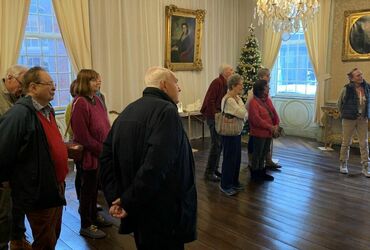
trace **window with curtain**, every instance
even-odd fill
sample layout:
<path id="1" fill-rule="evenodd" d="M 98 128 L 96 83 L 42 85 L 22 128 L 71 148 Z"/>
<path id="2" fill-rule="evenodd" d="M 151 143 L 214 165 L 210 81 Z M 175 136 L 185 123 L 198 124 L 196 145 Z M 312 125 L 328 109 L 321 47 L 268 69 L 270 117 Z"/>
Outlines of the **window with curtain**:
<path id="1" fill-rule="evenodd" d="M 313 68 L 310 60 L 302 28 L 299 32 L 290 34 L 289 40 L 285 41 L 283 40 L 274 66 L 271 72 L 271 95 L 276 96 L 284 96 L 313 98 L 316 91 L 316 83 L 317 83 Z"/>
<path id="2" fill-rule="evenodd" d="M 74 77 L 71 64 L 66 51 L 58 25 L 51 0 L 31 0 L 30 10 L 26 27 L 24 39 L 22 44 L 18 63 L 29 67 L 40 66 L 47 70 L 57 85 L 55 95 L 52 104 L 56 109 L 62 109 L 67 106 L 71 99 L 69 88 L 71 82 Z"/>

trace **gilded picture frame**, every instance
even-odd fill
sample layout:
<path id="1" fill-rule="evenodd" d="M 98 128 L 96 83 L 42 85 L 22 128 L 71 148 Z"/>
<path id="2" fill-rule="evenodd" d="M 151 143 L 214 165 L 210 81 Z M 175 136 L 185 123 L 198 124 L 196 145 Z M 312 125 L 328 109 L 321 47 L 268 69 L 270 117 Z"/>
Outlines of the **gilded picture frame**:
<path id="1" fill-rule="evenodd" d="M 365 10 L 345 11 L 344 14 L 344 23 L 343 42 L 342 57 L 342 61 L 353 61 L 370 60 L 370 8 Z"/>
<path id="2" fill-rule="evenodd" d="M 174 71 L 190 71 L 194 70 L 198 71 L 202 70 L 203 66 L 201 56 L 201 44 L 205 14 L 205 10 L 192 10 L 180 8 L 174 5 L 165 6 L 166 23 L 165 54 L 165 67 L 166 67 Z"/>

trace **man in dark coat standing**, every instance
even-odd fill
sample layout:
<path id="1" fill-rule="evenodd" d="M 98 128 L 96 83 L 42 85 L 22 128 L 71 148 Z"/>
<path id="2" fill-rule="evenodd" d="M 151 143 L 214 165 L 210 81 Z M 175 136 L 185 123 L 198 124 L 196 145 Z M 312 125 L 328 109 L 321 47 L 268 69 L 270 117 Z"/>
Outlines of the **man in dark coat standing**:
<path id="1" fill-rule="evenodd" d="M 127 106 L 117 118 L 104 144 L 101 159 L 100 177 L 105 196 L 110 206 L 109 212 L 113 216 L 121 219 L 120 233 L 129 233 L 134 232 L 135 241 L 138 249 L 184 249 L 184 243 L 196 240 L 196 222 L 197 200 L 194 174 L 194 162 L 190 144 L 183 128 L 177 109 L 178 98 L 180 90 L 174 73 L 167 69 L 159 67 L 148 68 L 145 78 L 146 88 L 143 93 L 143 97 Z"/>

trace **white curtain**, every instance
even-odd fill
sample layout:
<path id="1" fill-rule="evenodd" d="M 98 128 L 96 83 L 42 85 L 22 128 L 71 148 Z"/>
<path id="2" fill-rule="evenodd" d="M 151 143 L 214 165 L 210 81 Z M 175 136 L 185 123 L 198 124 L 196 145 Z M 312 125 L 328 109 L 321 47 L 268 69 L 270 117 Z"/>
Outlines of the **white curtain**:
<path id="1" fill-rule="evenodd" d="M 321 108 L 325 103 L 325 82 L 331 77 L 328 71 L 327 65 L 328 65 L 329 38 L 330 24 L 330 14 L 332 6 L 332 0 L 326 0 L 324 1 L 320 1 L 320 7 L 319 11 L 314 18 L 312 22 L 308 24 L 307 29 L 305 32 L 305 38 L 311 60 L 315 73 L 317 80 L 317 88 L 316 93 L 315 106 L 314 121 L 319 124 L 321 124 L 321 119 L 322 115 Z"/>
<path id="2" fill-rule="evenodd" d="M 0 41 L 0 76 L 2 77 L 5 75 L 6 71 L 11 65 L 16 64 L 19 54 L 21 44 L 23 40 L 24 33 L 27 21 L 30 3 L 30 0 L 0 0 L 0 28 L 1 32 Z"/>
<path id="3" fill-rule="evenodd" d="M 203 71 L 175 71 L 181 90 L 180 99 L 185 109 L 188 104 L 195 103 L 198 99 L 202 102 L 207 89 L 211 81 L 218 76 L 218 68 L 221 63 L 229 63 L 235 67 L 239 59 L 242 42 L 247 35 L 249 23 L 240 20 L 252 15 L 253 10 L 249 8 L 253 1 L 239 0 L 232 1 L 228 0 L 135 0 L 110 0 L 108 5 L 105 1 L 97 0 L 90 0 L 92 54 L 93 66 L 102 76 L 102 90 L 106 97 L 109 110 L 121 111 L 127 104 L 140 97 L 144 88 L 144 75 L 147 68 L 156 65 L 164 65 L 165 47 L 165 6 L 173 4 L 180 8 L 193 9 L 206 9 L 203 37 L 201 44 L 201 56 L 203 63 Z"/>
<path id="4" fill-rule="evenodd" d="M 90 35 L 89 8 L 89 0 L 53 0 L 53 5 L 63 39 L 73 66 L 75 73 L 84 68 L 92 68 L 91 46 Z"/>
<path id="5" fill-rule="evenodd" d="M 264 30 L 264 34 L 262 52 L 262 63 L 263 67 L 268 68 L 271 70 L 274 65 L 276 59 L 281 45 L 281 36 L 282 36 L 280 32 L 274 32 L 271 26 L 269 27 L 265 26 Z"/>

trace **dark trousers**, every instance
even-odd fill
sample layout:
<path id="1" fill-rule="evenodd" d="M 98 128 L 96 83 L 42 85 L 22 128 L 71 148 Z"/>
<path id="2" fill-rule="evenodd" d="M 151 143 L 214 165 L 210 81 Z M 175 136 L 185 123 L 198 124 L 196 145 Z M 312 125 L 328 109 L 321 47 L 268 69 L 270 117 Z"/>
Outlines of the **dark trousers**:
<path id="1" fill-rule="evenodd" d="M 82 170 L 81 180 L 80 199 L 80 205 L 79 209 L 81 218 L 81 228 L 86 228 L 93 224 L 96 219 L 97 211 L 96 205 L 97 203 L 97 198 L 98 176 L 98 170 Z"/>
<path id="2" fill-rule="evenodd" d="M 77 162 L 79 163 L 75 163 L 76 170 L 75 183 L 75 187 L 77 198 L 79 201 L 80 199 L 81 186 L 81 182 L 82 168 L 81 163 Z"/>
<path id="3" fill-rule="evenodd" d="M 33 250 L 50 250 L 55 249 L 55 247 L 61 231 L 62 211 L 62 206 L 57 207 L 29 212 L 25 213 L 30 224 L 34 240 L 32 244 Z"/>
<path id="4" fill-rule="evenodd" d="M 222 150 L 222 145 L 221 136 L 217 134 L 216 130 L 215 129 L 215 120 L 213 119 L 207 119 L 207 125 L 208 125 L 211 137 L 211 147 L 209 153 L 207 165 L 205 174 L 210 174 L 208 175 L 214 174 L 217 169 L 218 171 L 219 165 L 220 157 Z"/>
<path id="5" fill-rule="evenodd" d="M 265 160 L 266 156 L 270 149 L 270 146 L 272 138 L 266 138 L 254 137 L 253 140 L 253 156 L 251 169 L 254 170 L 260 170 L 264 169 Z"/>
<path id="6" fill-rule="evenodd" d="M 136 246 L 138 250 L 184 250 L 184 243 L 182 242 L 176 242 L 175 240 L 171 239 L 163 239 L 163 241 L 159 241 L 154 243 L 147 244 L 143 243 L 140 243 L 139 237 L 137 237 L 138 233 L 134 233 L 134 235 Z"/>
<path id="7" fill-rule="evenodd" d="M 8 244 L 10 240 L 21 240 L 24 236 L 26 230 L 24 222 L 25 218 L 24 212 L 20 209 L 12 205 L 11 194 L 11 189 L 8 187 L 1 187 L 0 190 L 0 250 L 8 249 Z"/>
<path id="8" fill-rule="evenodd" d="M 221 187 L 224 189 L 228 189 L 239 185 L 239 175 L 241 160 L 241 135 L 237 136 L 222 136 L 223 150 L 222 174 L 221 181 Z"/>

